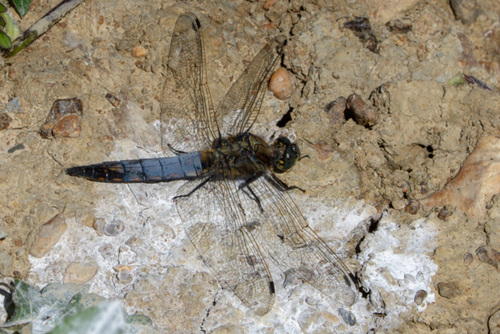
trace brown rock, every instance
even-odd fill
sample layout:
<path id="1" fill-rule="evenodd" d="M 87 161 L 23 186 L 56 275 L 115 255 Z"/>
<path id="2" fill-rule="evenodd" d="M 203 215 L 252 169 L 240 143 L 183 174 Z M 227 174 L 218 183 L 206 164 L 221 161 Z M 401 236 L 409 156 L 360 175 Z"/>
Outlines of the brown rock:
<path id="1" fill-rule="evenodd" d="M 148 53 L 147 49 L 141 46 L 137 46 L 133 48 L 131 52 L 133 57 L 138 58 L 145 58 Z"/>
<path id="2" fill-rule="evenodd" d="M 445 298 L 450 299 L 455 297 L 461 294 L 461 292 L 457 283 L 455 282 L 441 282 L 439 283 L 438 284 L 438 291 L 441 296 Z"/>
<path id="3" fill-rule="evenodd" d="M 59 99 L 55 101 L 44 123 L 39 130 L 41 136 L 46 139 L 54 136 L 53 130 L 57 127 L 56 132 L 61 137 L 69 136 L 70 137 L 78 137 L 80 133 L 81 127 L 75 117 L 79 118 L 82 114 L 83 107 L 81 99 L 75 98 L 71 98 L 69 99 Z M 66 119 L 69 115 L 74 116 Z"/>
<path id="4" fill-rule="evenodd" d="M 421 305 L 427 296 L 428 295 L 426 291 L 424 290 L 418 290 L 415 295 L 414 298 L 414 300 L 417 305 Z"/>
<path id="5" fill-rule="evenodd" d="M 290 76 L 288 72 L 284 67 L 280 67 L 271 77 L 269 84 L 269 90 L 271 90 L 275 96 L 277 98 L 281 100 L 285 100 L 291 97 L 293 91 L 293 87 Z"/>
<path id="6" fill-rule="evenodd" d="M 345 118 L 344 113 L 347 105 L 347 101 L 344 97 L 340 97 L 335 100 L 327 104 L 325 108 L 325 111 L 329 120 L 333 122 L 335 124 L 337 124 L 345 122 Z"/>
<path id="7" fill-rule="evenodd" d="M 47 254 L 52 248 L 60 239 L 66 228 L 66 225 L 64 217 L 58 214 L 42 226 L 38 233 L 36 241 L 33 244 L 31 248 L 30 253 L 33 257 L 41 258 Z"/>
<path id="8" fill-rule="evenodd" d="M 363 101 L 359 95 L 355 94 L 351 94 L 347 99 L 347 107 L 351 113 L 351 115 L 355 122 L 358 124 L 369 127 L 374 126 L 378 121 L 378 113 L 376 109 L 368 105 Z"/>
<path id="9" fill-rule="evenodd" d="M 421 203 L 425 206 L 430 207 L 443 206 L 447 205 L 456 207 L 462 211 L 469 215 L 483 217 L 486 212 L 486 202 L 490 200 L 494 195 L 500 193 L 500 138 L 493 136 L 488 136 L 480 139 L 475 149 L 466 160 L 464 165 L 457 175 L 440 191 L 422 200 Z"/>
<path id="10" fill-rule="evenodd" d="M 12 121 L 12 118 L 6 113 L 0 113 L 0 130 L 4 130 L 7 129 Z"/>
<path id="11" fill-rule="evenodd" d="M 73 115 L 68 115 L 60 119 L 55 125 L 52 131 L 55 138 L 61 137 L 76 138 L 80 136 L 81 130 L 81 124 L 80 119 L 77 115 L 71 114 Z"/>
<path id="12" fill-rule="evenodd" d="M 66 283 L 71 283 L 82 284 L 86 283 L 94 277 L 97 273 L 98 267 L 96 263 L 81 263 L 73 262 L 68 265 L 64 274 L 63 281 Z"/>

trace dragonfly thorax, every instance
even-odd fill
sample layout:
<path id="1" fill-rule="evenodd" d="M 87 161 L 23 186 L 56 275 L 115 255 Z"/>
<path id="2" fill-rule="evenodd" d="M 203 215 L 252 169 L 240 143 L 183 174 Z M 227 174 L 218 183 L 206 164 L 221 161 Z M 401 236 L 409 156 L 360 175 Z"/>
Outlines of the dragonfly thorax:
<path id="1" fill-rule="evenodd" d="M 278 137 L 276 141 L 273 144 L 273 158 L 272 163 L 273 171 L 277 173 L 283 173 L 290 169 L 294 165 L 300 154 L 299 148 L 296 144 L 291 142 L 288 138 L 284 137 Z"/>

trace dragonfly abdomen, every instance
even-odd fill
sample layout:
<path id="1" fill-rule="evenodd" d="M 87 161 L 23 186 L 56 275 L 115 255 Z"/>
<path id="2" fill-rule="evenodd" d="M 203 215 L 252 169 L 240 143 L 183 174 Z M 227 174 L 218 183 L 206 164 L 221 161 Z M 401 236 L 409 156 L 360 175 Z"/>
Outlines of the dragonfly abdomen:
<path id="1" fill-rule="evenodd" d="M 203 174 L 203 170 L 201 156 L 200 152 L 193 152 L 171 157 L 148 159 L 126 160 L 105 162 L 98 164 L 66 168 L 66 173 L 71 176 L 82 177 L 94 181 L 116 183 L 147 182 L 162 182 L 176 180 L 197 178 Z"/>

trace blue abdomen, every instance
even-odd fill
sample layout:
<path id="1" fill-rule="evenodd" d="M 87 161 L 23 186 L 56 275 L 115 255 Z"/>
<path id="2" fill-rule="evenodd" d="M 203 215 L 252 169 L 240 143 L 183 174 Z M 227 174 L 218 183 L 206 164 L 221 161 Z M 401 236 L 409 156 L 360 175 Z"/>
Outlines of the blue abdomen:
<path id="1" fill-rule="evenodd" d="M 66 173 L 71 176 L 82 177 L 94 181 L 120 183 L 141 182 L 162 182 L 176 180 L 197 178 L 203 174 L 203 170 L 200 152 L 193 152 L 172 157 L 116 161 L 105 162 L 98 164 L 66 168 Z"/>

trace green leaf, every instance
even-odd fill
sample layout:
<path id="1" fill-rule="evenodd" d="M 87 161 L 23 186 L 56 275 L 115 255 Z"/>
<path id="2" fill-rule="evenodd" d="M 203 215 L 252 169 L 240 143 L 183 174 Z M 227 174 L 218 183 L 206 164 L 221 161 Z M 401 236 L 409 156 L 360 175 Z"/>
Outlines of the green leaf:
<path id="1" fill-rule="evenodd" d="M 0 47 L 6 49 L 10 49 L 12 45 L 12 43 L 10 39 L 4 32 L 0 31 Z"/>
<path id="2" fill-rule="evenodd" d="M 1 3 L 0 4 L 0 13 L 6 12 L 7 11 L 7 7 Z"/>
<path id="3" fill-rule="evenodd" d="M 20 34 L 20 29 L 16 22 L 13 20 L 8 12 L 4 12 L 6 13 L 0 13 L 0 16 L 6 24 L 3 30 L 3 32 L 7 34 L 12 41 L 16 39 Z"/>
<path id="4" fill-rule="evenodd" d="M 15 305 L 15 311 L 13 315 L 2 327 L 6 327 L 16 325 L 24 324 L 32 321 L 34 317 L 38 315 L 39 306 L 41 302 L 41 296 L 40 292 L 37 288 L 33 287 L 22 281 L 16 280 L 13 287 L 12 298 Z"/>
<path id="5" fill-rule="evenodd" d="M 12 0 L 12 2 L 14 5 L 16 10 L 22 18 L 28 11 L 30 6 L 31 0 Z"/>
<path id="6" fill-rule="evenodd" d="M 119 301 L 112 301 L 93 306 L 66 318 L 65 318 L 63 322 L 53 330 L 49 334 L 64 334 L 68 333 L 81 334 L 106 333 L 115 334 L 122 333 L 125 325 L 124 315 Z"/>

